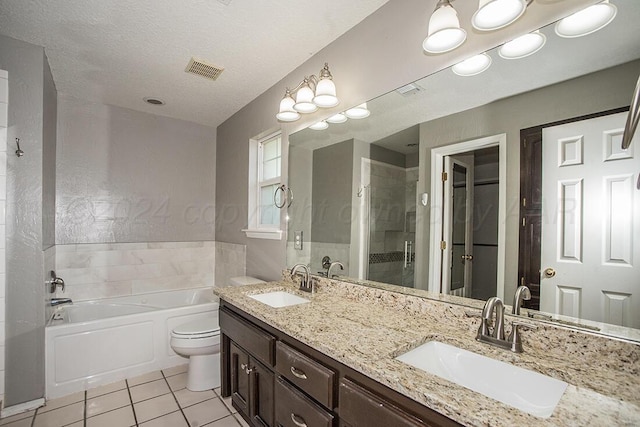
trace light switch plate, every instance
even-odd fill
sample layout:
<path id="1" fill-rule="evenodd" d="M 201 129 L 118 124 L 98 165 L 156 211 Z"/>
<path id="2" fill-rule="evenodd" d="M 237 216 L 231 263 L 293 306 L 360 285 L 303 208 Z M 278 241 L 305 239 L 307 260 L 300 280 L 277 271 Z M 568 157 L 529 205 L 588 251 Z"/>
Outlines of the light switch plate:
<path id="1" fill-rule="evenodd" d="M 294 231 L 294 249 L 297 250 L 302 250 L 303 248 L 303 232 L 301 231 Z"/>

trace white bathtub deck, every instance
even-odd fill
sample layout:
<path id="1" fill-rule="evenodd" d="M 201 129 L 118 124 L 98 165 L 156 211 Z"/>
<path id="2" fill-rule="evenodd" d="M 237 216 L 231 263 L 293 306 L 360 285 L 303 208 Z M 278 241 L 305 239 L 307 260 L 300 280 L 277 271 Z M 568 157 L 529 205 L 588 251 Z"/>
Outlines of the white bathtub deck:
<path id="1" fill-rule="evenodd" d="M 232 407 L 230 399 L 221 399 L 219 388 L 200 392 L 192 392 L 186 389 L 186 364 L 177 367 L 156 371 L 137 377 L 120 381 L 48 401 L 45 406 L 35 410 L 0 420 L 2 427 L 60 427 L 64 426 L 77 427 L 129 427 L 133 426 L 154 427 L 166 426 L 177 427 L 186 427 L 194 425 L 213 427 L 232 427 L 249 426 Z"/>

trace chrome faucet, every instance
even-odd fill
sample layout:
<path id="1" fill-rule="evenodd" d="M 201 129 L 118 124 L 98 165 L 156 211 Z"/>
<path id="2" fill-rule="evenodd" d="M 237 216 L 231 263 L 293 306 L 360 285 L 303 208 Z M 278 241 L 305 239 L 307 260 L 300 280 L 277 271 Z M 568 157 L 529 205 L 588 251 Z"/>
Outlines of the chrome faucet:
<path id="1" fill-rule="evenodd" d="M 291 270 L 291 274 L 292 278 L 297 274 L 299 269 L 302 269 L 303 271 L 299 289 L 306 292 L 312 292 L 312 286 L 309 277 L 309 271 L 308 267 L 304 264 L 295 264 Z"/>
<path id="2" fill-rule="evenodd" d="M 73 304 L 72 300 L 69 298 L 51 298 L 50 301 L 50 305 L 53 307 L 55 307 L 68 304 Z"/>
<path id="3" fill-rule="evenodd" d="M 531 300 L 531 292 L 527 286 L 522 285 L 517 288 L 514 297 L 512 309 L 512 314 L 516 315 L 520 315 L 520 311 L 523 300 Z"/>
<path id="4" fill-rule="evenodd" d="M 332 275 L 331 273 L 332 269 L 336 266 L 340 267 L 340 270 L 344 270 L 344 266 L 341 262 L 337 261 L 333 262 L 332 262 L 328 268 L 327 273 L 327 277 L 330 278 L 337 277 L 337 275 Z"/>
<path id="5" fill-rule="evenodd" d="M 484 306 L 481 316 L 481 323 L 476 336 L 476 340 L 519 353 L 523 351 L 520 328 L 531 330 L 537 329 L 535 326 L 525 323 L 514 321 L 512 324 L 511 332 L 507 338 L 505 338 L 504 321 L 504 305 L 501 299 L 497 297 L 493 297 L 488 299 Z M 495 321 L 492 328 L 491 323 L 495 311 Z M 524 290 L 519 292 L 524 293 Z"/>

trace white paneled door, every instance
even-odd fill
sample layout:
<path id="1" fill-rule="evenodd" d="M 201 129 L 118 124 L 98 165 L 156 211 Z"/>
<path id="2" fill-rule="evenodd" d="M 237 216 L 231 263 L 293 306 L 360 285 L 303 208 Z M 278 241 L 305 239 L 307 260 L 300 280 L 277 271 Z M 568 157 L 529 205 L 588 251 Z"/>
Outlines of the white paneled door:
<path id="1" fill-rule="evenodd" d="M 626 113 L 620 113 L 543 129 L 543 159 L 542 178 L 543 194 L 542 221 L 541 310 L 586 319 L 636 328 L 640 327 L 640 192 L 637 186 L 640 169 L 640 138 L 636 138 L 627 151 L 620 149 Z"/>

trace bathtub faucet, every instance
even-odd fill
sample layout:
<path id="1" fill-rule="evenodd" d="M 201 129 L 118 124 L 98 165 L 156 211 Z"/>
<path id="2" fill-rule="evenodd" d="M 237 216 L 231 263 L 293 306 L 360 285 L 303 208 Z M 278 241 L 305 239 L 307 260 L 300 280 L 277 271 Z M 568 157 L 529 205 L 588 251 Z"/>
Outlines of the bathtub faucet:
<path id="1" fill-rule="evenodd" d="M 54 307 L 69 304 L 73 304 L 72 300 L 69 298 L 51 298 L 50 303 L 51 306 Z"/>

